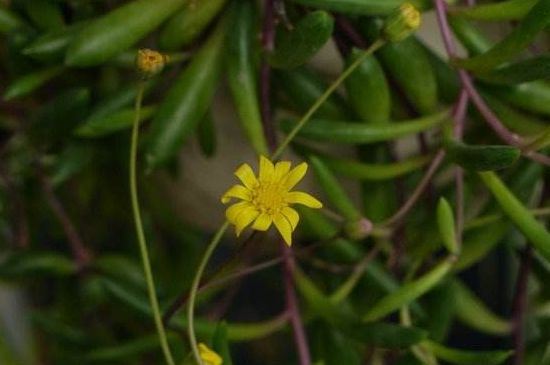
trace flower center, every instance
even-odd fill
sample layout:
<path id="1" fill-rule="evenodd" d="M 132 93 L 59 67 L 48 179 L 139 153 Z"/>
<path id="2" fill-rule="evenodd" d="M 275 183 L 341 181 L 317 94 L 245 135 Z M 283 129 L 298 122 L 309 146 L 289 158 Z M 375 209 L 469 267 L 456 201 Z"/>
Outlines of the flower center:
<path id="1" fill-rule="evenodd" d="M 288 204 L 284 198 L 287 192 L 282 184 L 266 181 L 262 181 L 257 187 L 252 190 L 252 202 L 259 211 L 271 215 L 278 213 L 281 209 L 287 206 Z"/>

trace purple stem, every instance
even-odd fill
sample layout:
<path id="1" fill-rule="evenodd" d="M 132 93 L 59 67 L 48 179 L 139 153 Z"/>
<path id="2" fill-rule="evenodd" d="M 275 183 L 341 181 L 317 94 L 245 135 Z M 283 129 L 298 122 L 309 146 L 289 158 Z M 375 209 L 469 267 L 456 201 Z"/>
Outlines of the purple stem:
<path id="1" fill-rule="evenodd" d="M 407 215 L 410 210 L 425 191 L 429 184 L 433 176 L 442 162 L 445 156 L 445 150 L 439 150 L 429 166 L 424 176 L 421 181 L 417 186 L 412 194 L 396 213 L 383 224 L 385 226 L 394 224 L 398 222 Z"/>
<path id="2" fill-rule="evenodd" d="M 291 248 L 281 241 L 281 247 L 284 265 L 284 281 L 287 309 L 294 334 L 295 343 L 296 345 L 300 363 L 300 365 L 311 365 L 311 360 L 307 338 L 301 318 L 296 295 L 294 288 L 293 274 L 295 269 L 295 263 Z"/>
<path id="3" fill-rule="evenodd" d="M 521 138 L 507 129 L 489 107 L 478 93 L 468 72 L 464 70 L 459 70 L 459 75 L 463 89 L 467 92 L 469 97 L 482 115 L 487 123 L 502 140 L 514 146 L 521 147 L 523 143 Z M 436 10 L 436 14 L 440 30 L 445 47 L 449 57 L 453 58 L 457 57 L 456 46 L 453 39 L 447 18 L 446 9 L 446 3 L 442 0 L 433 0 Z M 534 152 L 524 153 L 524 156 L 540 163 L 550 166 L 550 157 Z"/>
<path id="4" fill-rule="evenodd" d="M 528 295 L 528 279 L 532 261 L 532 246 L 527 246 L 521 257 L 521 262 L 517 280 L 516 288 L 513 305 L 513 319 L 514 331 L 513 335 L 514 341 L 514 365 L 522 365 L 524 362 L 525 346 L 524 319 L 528 302 L 527 293 Z"/>
<path id="5" fill-rule="evenodd" d="M 367 42 L 363 36 L 356 31 L 353 26 L 346 17 L 342 16 L 343 15 L 334 14 L 335 19 L 338 27 L 349 39 L 354 45 L 365 50 L 368 46 Z"/>
<path id="6" fill-rule="evenodd" d="M 275 29 L 274 6 L 275 0 L 265 0 L 264 5 L 264 12 L 261 41 L 264 52 L 264 56 L 262 59 L 260 71 L 260 105 L 263 129 L 270 150 L 273 151 L 276 149 L 277 145 L 276 135 L 273 123 L 271 105 L 270 99 L 271 95 L 270 91 L 271 87 L 271 69 L 266 59 L 266 55 L 273 51 L 274 45 Z"/>
<path id="7" fill-rule="evenodd" d="M 75 226 L 68 215 L 65 209 L 55 194 L 54 190 L 46 176 L 39 170 L 39 177 L 45 197 L 47 202 L 61 226 L 68 241 L 75 261 L 79 269 L 83 269 L 87 267 L 91 261 L 92 256 L 84 244 Z"/>
<path id="8" fill-rule="evenodd" d="M 464 170 L 459 166 L 457 166 L 455 172 L 456 198 L 456 229 L 455 227 L 457 242 L 461 246 L 462 238 L 462 232 L 464 224 Z M 464 126 L 468 102 L 468 94 L 466 90 L 462 89 L 457 103 L 453 112 L 454 126 L 454 136 L 458 141 L 462 140 L 464 130 Z"/>

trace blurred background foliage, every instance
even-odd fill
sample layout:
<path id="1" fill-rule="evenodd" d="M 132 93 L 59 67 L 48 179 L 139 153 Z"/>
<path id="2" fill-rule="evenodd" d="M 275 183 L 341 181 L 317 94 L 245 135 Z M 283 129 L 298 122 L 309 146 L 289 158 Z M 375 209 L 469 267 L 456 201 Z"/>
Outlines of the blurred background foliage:
<path id="1" fill-rule="evenodd" d="M 138 79 L 133 63 L 138 47 L 156 48 L 169 56 L 164 72 L 147 81 L 144 98 L 139 188 L 157 292 L 168 326 L 169 341 L 178 363 L 191 362 L 182 309 L 200 256 L 214 228 L 223 220 L 219 207 L 206 214 L 208 223 L 197 223 L 193 206 L 174 209 L 175 190 L 166 191 L 167 181 L 193 174 L 178 163 L 184 145 L 197 143 L 204 158 L 199 186 L 221 177 L 214 163 L 225 141 L 242 134 L 246 139 L 221 181 L 230 181 L 231 170 L 253 152 L 266 155 L 338 76 L 309 62 L 323 48 L 331 44 L 337 69 L 353 63 L 379 36 L 383 20 L 403 2 L 398 0 L 0 0 L 0 277 L 3 283 L 0 329 L 0 364 L 159 364 L 162 359 L 152 320 L 131 217 L 127 179 L 129 139 Z M 361 62 L 340 88 L 325 101 L 293 141 L 291 159 L 308 161 L 315 180 L 310 184 L 329 208 L 325 213 L 303 209 L 293 248 L 297 264 L 294 279 L 314 364 L 550 364 L 550 234 L 545 226 L 550 210 L 549 160 L 550 60 L 548 53 L 549 0 L 449 1 L 414 0 L 427 19 L 434 19 L 434 3 L 441 8 L 432 32 L 443 31 L 447 50 L 435 49 L 416 36 L 387 45 Z M 211 284 L 199 297 L 196 324 L 198 337 L 224 355 L 224 364 L 298 364 L 291 327 L 287 321 L 277 240 L 271 234 L 255 234 L 238 241 L 229 234 L 212 261 L 205 282 Z M 221 115 L 213 96 L 222 89 L 238 118 Z"/>

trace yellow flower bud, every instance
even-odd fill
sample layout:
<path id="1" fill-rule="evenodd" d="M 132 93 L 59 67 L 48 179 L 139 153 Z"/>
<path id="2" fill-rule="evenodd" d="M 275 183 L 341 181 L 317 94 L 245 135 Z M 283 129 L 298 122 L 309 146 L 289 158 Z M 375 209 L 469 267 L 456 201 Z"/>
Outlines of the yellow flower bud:
<path id="1" fill-rule="evenodd" d="M 168 57 L 156 51 L 149 49 L 139 49 L 136 60 L 136 66 L 139 72 L 145 77 L 150 77 L 158 73 L 163 69 L 165 65 L 168 60 Z"/>
<path id="2" fill-rule="evenodd" d="M 389 15 L 385 22 L 382 30 L 382 34 L 385 39 L 390 42 L 398 42 L 406 38 L 410 35 L 417 29 L 418 29 L 421 23 L 421 14 L 411 3 L 406 2 Z"/>

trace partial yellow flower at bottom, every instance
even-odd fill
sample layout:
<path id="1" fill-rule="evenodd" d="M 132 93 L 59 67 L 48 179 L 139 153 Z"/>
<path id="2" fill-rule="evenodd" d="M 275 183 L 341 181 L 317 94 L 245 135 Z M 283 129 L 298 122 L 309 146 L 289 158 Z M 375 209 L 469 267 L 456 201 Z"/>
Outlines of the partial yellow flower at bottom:
<path id="1" fill-rule="evenodd" d="M 221 357 L 207 346 L 203 343 L 199 343 L 198 345 L 199 353 L 200 356 L 202 361 L 203 361 L 204 365 L 222 365 L 223 361 Z"/>
<path id="2" fill-rule="evenodd" d="M 290 191 L 304 176 L 307 170 L 306 162 L 300 164 L 291 170 L 291 161 L 281 161 L 274 164 L 264 156 L 260 156 L 258 177 L 256 177 L 251 167 L 247 164 L 243 164 L 235 171 L 235 175 L 240 179 L 243 185 L 234 185 L 223 194 L 221 202 L 226 204 L 233 198 L 243 200 L 230 206 L 226 211 L 226 219 L 235 226 L 237 237 L 250 223 L 253 230 L 267 231 L 273 223 L 288 246 L 292 244 L 292 233 L 298 224 L 299 214 L 289 205 L 293 204 L 301 204 L 311 208 L 322 208 L 322 203 L 312 196 L 304 192 L 296 191 Z"/>

